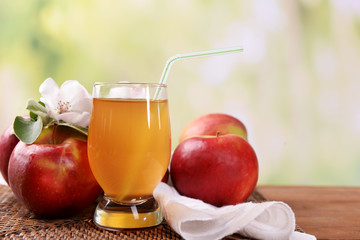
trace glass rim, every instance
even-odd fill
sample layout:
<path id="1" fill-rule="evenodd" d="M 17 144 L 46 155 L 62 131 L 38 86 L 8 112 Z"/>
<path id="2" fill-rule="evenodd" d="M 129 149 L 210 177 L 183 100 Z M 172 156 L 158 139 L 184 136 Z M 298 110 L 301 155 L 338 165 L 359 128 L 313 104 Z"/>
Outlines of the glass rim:
<path id="1" fill-rule="evenodd" d="M 167 84 L 161 83 L 154 83 L 136 82 L 95 82 L 93 85 L 93 87 L 100 86 L 109 86 L 107 87 L 114 86 L 120 86 L 137 87 L 147 87 L 145 86 L 152 87 L 167 87 Z"/>

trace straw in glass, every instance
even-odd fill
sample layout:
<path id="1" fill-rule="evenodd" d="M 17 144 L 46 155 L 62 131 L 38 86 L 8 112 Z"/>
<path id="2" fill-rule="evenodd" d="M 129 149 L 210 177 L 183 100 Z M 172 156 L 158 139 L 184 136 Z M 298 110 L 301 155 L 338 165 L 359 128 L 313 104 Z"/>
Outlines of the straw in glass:
<path id="1" fill-rule="evenodd" d="M 234 53 L 243 51 L 243 48 L 238 46 L 234 46 L 236 47 L 232 47 L 217 49 L 204 51 L 188 53 L 180 54 L 178 54 L 170 58 L 167 62 L 165 66 L 160 80 L 160 84 L 165 84 L 167 80 L 169 72 L 174 62 L 175 62 L 182 59 L 196 57 L 213 55 L 218 54 Z M 155 95 L 155 99 L 157 99 L 161 90 L 161 86 L 156 92 Z"/>

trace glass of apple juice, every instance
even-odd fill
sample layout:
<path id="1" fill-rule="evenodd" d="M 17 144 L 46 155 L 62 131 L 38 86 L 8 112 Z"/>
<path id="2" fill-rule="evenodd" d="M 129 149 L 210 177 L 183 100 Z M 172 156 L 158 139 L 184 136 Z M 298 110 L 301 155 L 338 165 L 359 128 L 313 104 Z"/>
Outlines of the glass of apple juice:
<path id="1" fill-rule="evenodd" d="M 110 230 L 134 229 L 151 227 L 161 224 L 163 217 L 159 205 L 152 196 L 153 191 L 164 175 L 168 167 L 171 153 L 171 141 L 169 113 L 167 95 L 167 88 L 166 84 L 134 83 L 95 83 L 93 87 L 93 106 L 89 125 L 88 144 L 88 156 L 91 169 L 97 181 L 104 191 L 104 196 L 100 199 L 94 214 L 94 221 L 97 226 Z"/>

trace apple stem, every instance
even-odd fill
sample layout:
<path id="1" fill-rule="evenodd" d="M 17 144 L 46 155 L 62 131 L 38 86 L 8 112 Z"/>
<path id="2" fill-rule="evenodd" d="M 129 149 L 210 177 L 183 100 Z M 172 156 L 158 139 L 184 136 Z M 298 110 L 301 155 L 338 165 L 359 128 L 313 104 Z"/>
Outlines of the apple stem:
<path id="1" fill-rule="evenodd" d="M 220 135 L 220 131 L 217 131 L 216 133 L 216 137 L 218 137 Z"/>
<path id="2" fill-rule="evenodd" d="M 54 125 L 52 133 L 52 138 L 53 144 L 56 144 L 56 134 L 57 126 L 59 125 L 55 124 Z"/>

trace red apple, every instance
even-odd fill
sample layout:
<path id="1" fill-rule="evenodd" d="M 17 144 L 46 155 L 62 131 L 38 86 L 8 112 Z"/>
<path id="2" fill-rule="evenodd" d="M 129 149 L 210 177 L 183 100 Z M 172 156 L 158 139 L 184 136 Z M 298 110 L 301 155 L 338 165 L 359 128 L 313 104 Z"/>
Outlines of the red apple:
<path id="1" fill-rule="evenodd" d="M 169 169 L 167 169 L 161 181 L 161 182 L 168 183 L 169 177 Z"/>
<path id="2" fill-rule="evenodd" d="M 180 143 L 186 139 L 190 137 L 206 135 L 215 136 L 218 132 L 222 135 L 229 134 L 237 134 L 247 140 L 247 131 L 245 125 L 238 119 L 229 115 L 220 113 L 212 113 L 214 114 L 209 114 L 201 116 L 195 119 L 190 122 L 185 126 L 180 134 L 179 139 Z"/>
<path id="3" fill-rule="evenodd" d="M 18 138 L 14 135 L 13 130 L 12 132 L 13 127 L 11 124 L 3 133 L 0 137 L 0 171 L 3 177 L 8 184 L 8 168 L 9 160 L 14 148 L 17 144 L 19 142 Z"/>
<path id="4" fill-rule="evenodd" d="M 253 149 L 248 142 L 238 135 L 231 134 L 220 136 L 207 136 L 189 138 L 181 143 L 174 151 L 170 167 L 170 175 L 174 186 L 180 194 L 193 198 L 199 199 L 216 206 L 233 205 L 243 202 L 250 196 L 256 185 L 258 177 L 258 163 L 256 155 Z"/>
<path id="5" fill-rule="evenodd" d="M 9 184 L 14 194 L 21 203 L 36 214 L 40 216 L 50 218 L 70 216 L 79 212 L 93 203 L 102 191 L 95 179 L 92 173 L 88 162 L 87 149 L 87 141 L 86 137 L 67 127 L 60 127 L 54 128 L 44 129 L 35 143 L 29 145 L 22 142 L 19 142 L 14 149 L 9 162 L 8 174 Z"/>

